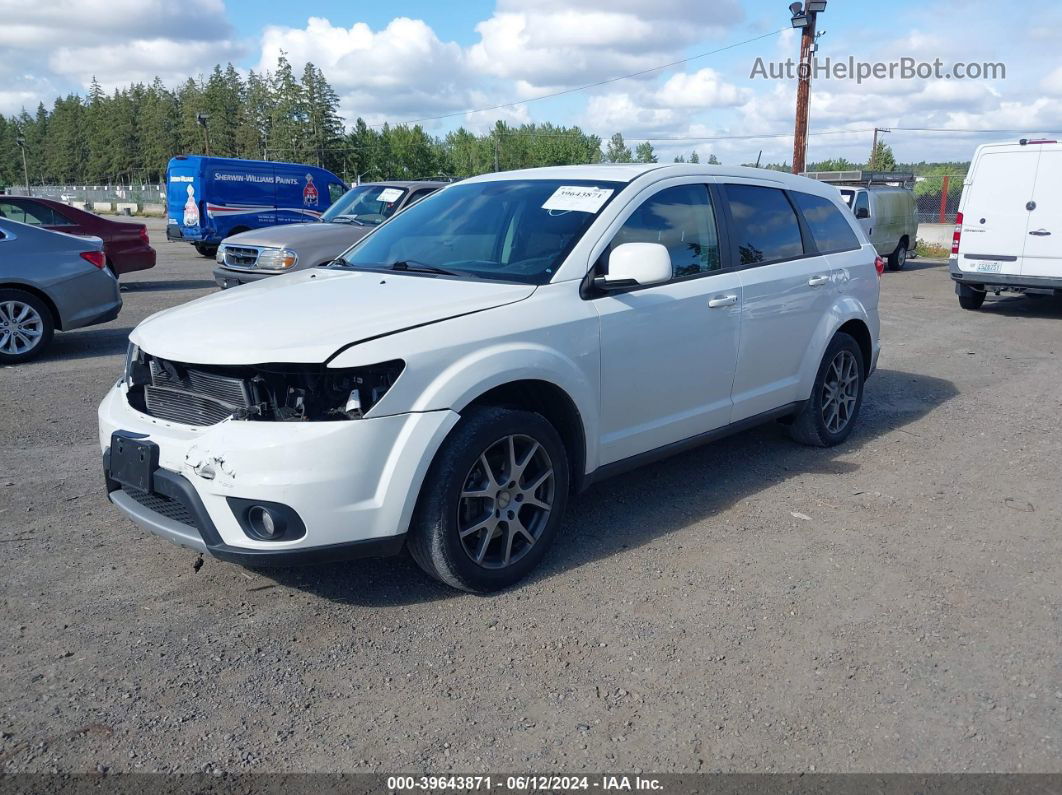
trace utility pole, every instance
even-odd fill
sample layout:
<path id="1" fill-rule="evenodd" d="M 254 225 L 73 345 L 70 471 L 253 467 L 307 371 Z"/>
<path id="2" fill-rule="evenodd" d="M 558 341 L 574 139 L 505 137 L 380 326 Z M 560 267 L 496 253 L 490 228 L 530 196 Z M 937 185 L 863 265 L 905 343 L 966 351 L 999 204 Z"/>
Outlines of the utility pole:
<path id="1" fill-rule="evenodd" d="M 891 129 L 885 128 L 880 128 L 874 127 L 872 146 L 870 156 L 868 160 L 868 170 L 873 170 L 873 162 L 877 151 L 878 139 L 878 134 L 891 132 Z"/>
<path id="2" fill-rule="evenodd" d="M 21 151 L 22 162 L 23 166 L 26 196 L 32 196 L 29 179 L 25 143 L 25 138 L 20 134 L 16 139 L 16 143 L 19 147 Z"/>
<path id="3" fill-rule="evenodd" d="M 794 2 L 789 6 L 792 26 L 801 30 L 800 57 L 798 68 L 798 79 L 793 162 L 792 171 L 796 174 L 802 173 L 805 169 L 808 127 L 808 115 L 812 70 L 812 61 L 816 46 L 816 22 L 818 13 L 825 11 L 827 0 L 807 0 L 806 3 Z"/>
<path id="4" fill-rule="evenodd" d="M 500 167 L 499 162 L 500 158 L 499 145 L 499 134 L 497 128 L 493 131 L 494 147 L 494 171 L 496 172 L 500 171 Z"/>

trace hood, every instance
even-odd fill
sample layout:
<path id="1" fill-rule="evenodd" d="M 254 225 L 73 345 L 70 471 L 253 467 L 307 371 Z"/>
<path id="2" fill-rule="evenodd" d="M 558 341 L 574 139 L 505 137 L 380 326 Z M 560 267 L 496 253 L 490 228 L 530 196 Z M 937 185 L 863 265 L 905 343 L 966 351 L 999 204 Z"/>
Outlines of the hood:
<path id="1" fill-rule="evenodd" d="M 344 346 L 414 327 L 523 300 L 534 292 L 535 286 L 379 272 L 314 269 L 274 277 L 213 294 L 150 316 L 135 329 L 129 338 L 149 354 L 191 364 L 245 365 L 269 363 L 323 363 Z"/>
<path id="2" fill-rule="evenodd" d="M 239 233 L 224 239 L 225 244 L 296 249 L 323 245 L 336 246 L 336 255 L 355 243 L 376 227 L 355 224 L 322 222 L 311 222 L 267 227 Z"/>

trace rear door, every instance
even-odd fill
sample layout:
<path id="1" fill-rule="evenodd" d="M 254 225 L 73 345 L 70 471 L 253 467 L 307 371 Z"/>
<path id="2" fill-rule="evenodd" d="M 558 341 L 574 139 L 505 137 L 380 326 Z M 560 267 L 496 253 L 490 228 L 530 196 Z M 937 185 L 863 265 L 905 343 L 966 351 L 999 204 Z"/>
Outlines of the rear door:
<path id="1" fill-rule="evenodd" d="M 1027 231 L 1021 266 L 1021 275 L 1037 277 L 1062 278 L 1062 148 L 1048 148 L 1044 146 L 1040 153 L 1032 196 L 1033 210 L 1029 211 Z"/>
<path id="2" fill-rule="evenodd" d="M 167 174 L 167 237 L 173 239 L 202 240 L 204 235 L 203 226 L 205 219 L 203 213 L 203 188 L 200 172 L 201 160 L 197 159 L 175 159 L 171 161 Z"/>
<path id="3" fill-rule="evenodd" d="M 779 188 L 747 183 L 728 183 L 724 186 L 734 253 L 744 269 L 740 271 L 743 298 L 740 347 L 733 389 L 733 422 L 745 419 L 808 397 L 799 394 L 803 362 L 816 328 L 835 300 L 837 290 L 830 262 L 818 252 L 785 191 Z"/>
<path id="4" fill-rule="evenodd" d="M 1032 199 L 1040 153 L 1039 148 L 1014 147 L 1004 149 L 983 151 L 975 163 L 966 188 L 962 205 L 963 222 L 959 254 L 959 267 L 963 270 L 1003 273 L 1016 275 L 1021 272 L 1020 260 L 1025 249 L 1030 215 L 1027 205 Z"/>

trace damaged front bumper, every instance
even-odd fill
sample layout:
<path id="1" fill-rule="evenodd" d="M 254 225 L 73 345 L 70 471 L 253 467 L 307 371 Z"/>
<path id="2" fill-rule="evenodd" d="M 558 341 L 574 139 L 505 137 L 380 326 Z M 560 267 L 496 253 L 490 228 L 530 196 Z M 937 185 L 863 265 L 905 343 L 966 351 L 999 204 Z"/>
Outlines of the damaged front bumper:
<path id="1" fill-rule="evenodd" d="M 201 429 L 144 415 L 128 404 L 124 383 L 112 388 L 98 409 L 99 435 L 109 499 L 138 526 L 180 545 L 245 565 L 283 565 L 395 553 L 401 548 L 423 478 L 434 454 L 459 417 L 454 411 L 438 411 L 329 422 L 259 422 L 228 420 Z M 305 533 L 291 540 L 262 540 L 246 530 L 236 506 L 250 501 L 289 507 L 305 526 Z M 110 447 L 116 431 L 158 448 L 148 482 L 135 487 L 111 478 Z"/>

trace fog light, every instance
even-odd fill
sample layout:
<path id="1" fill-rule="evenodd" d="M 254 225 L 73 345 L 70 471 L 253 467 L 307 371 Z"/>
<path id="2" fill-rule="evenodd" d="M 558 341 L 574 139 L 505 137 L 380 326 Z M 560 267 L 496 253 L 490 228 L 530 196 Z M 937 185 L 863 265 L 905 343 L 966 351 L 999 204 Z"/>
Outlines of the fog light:
<path id="1" fill-rule="evenodd" d="M 283 534 L 285 527 L 285 523 L 283 517 L 260 505 L 254 505 L 248 510 L 247 517 L 252 530 L 264 539 L 274 539 Z"/>

